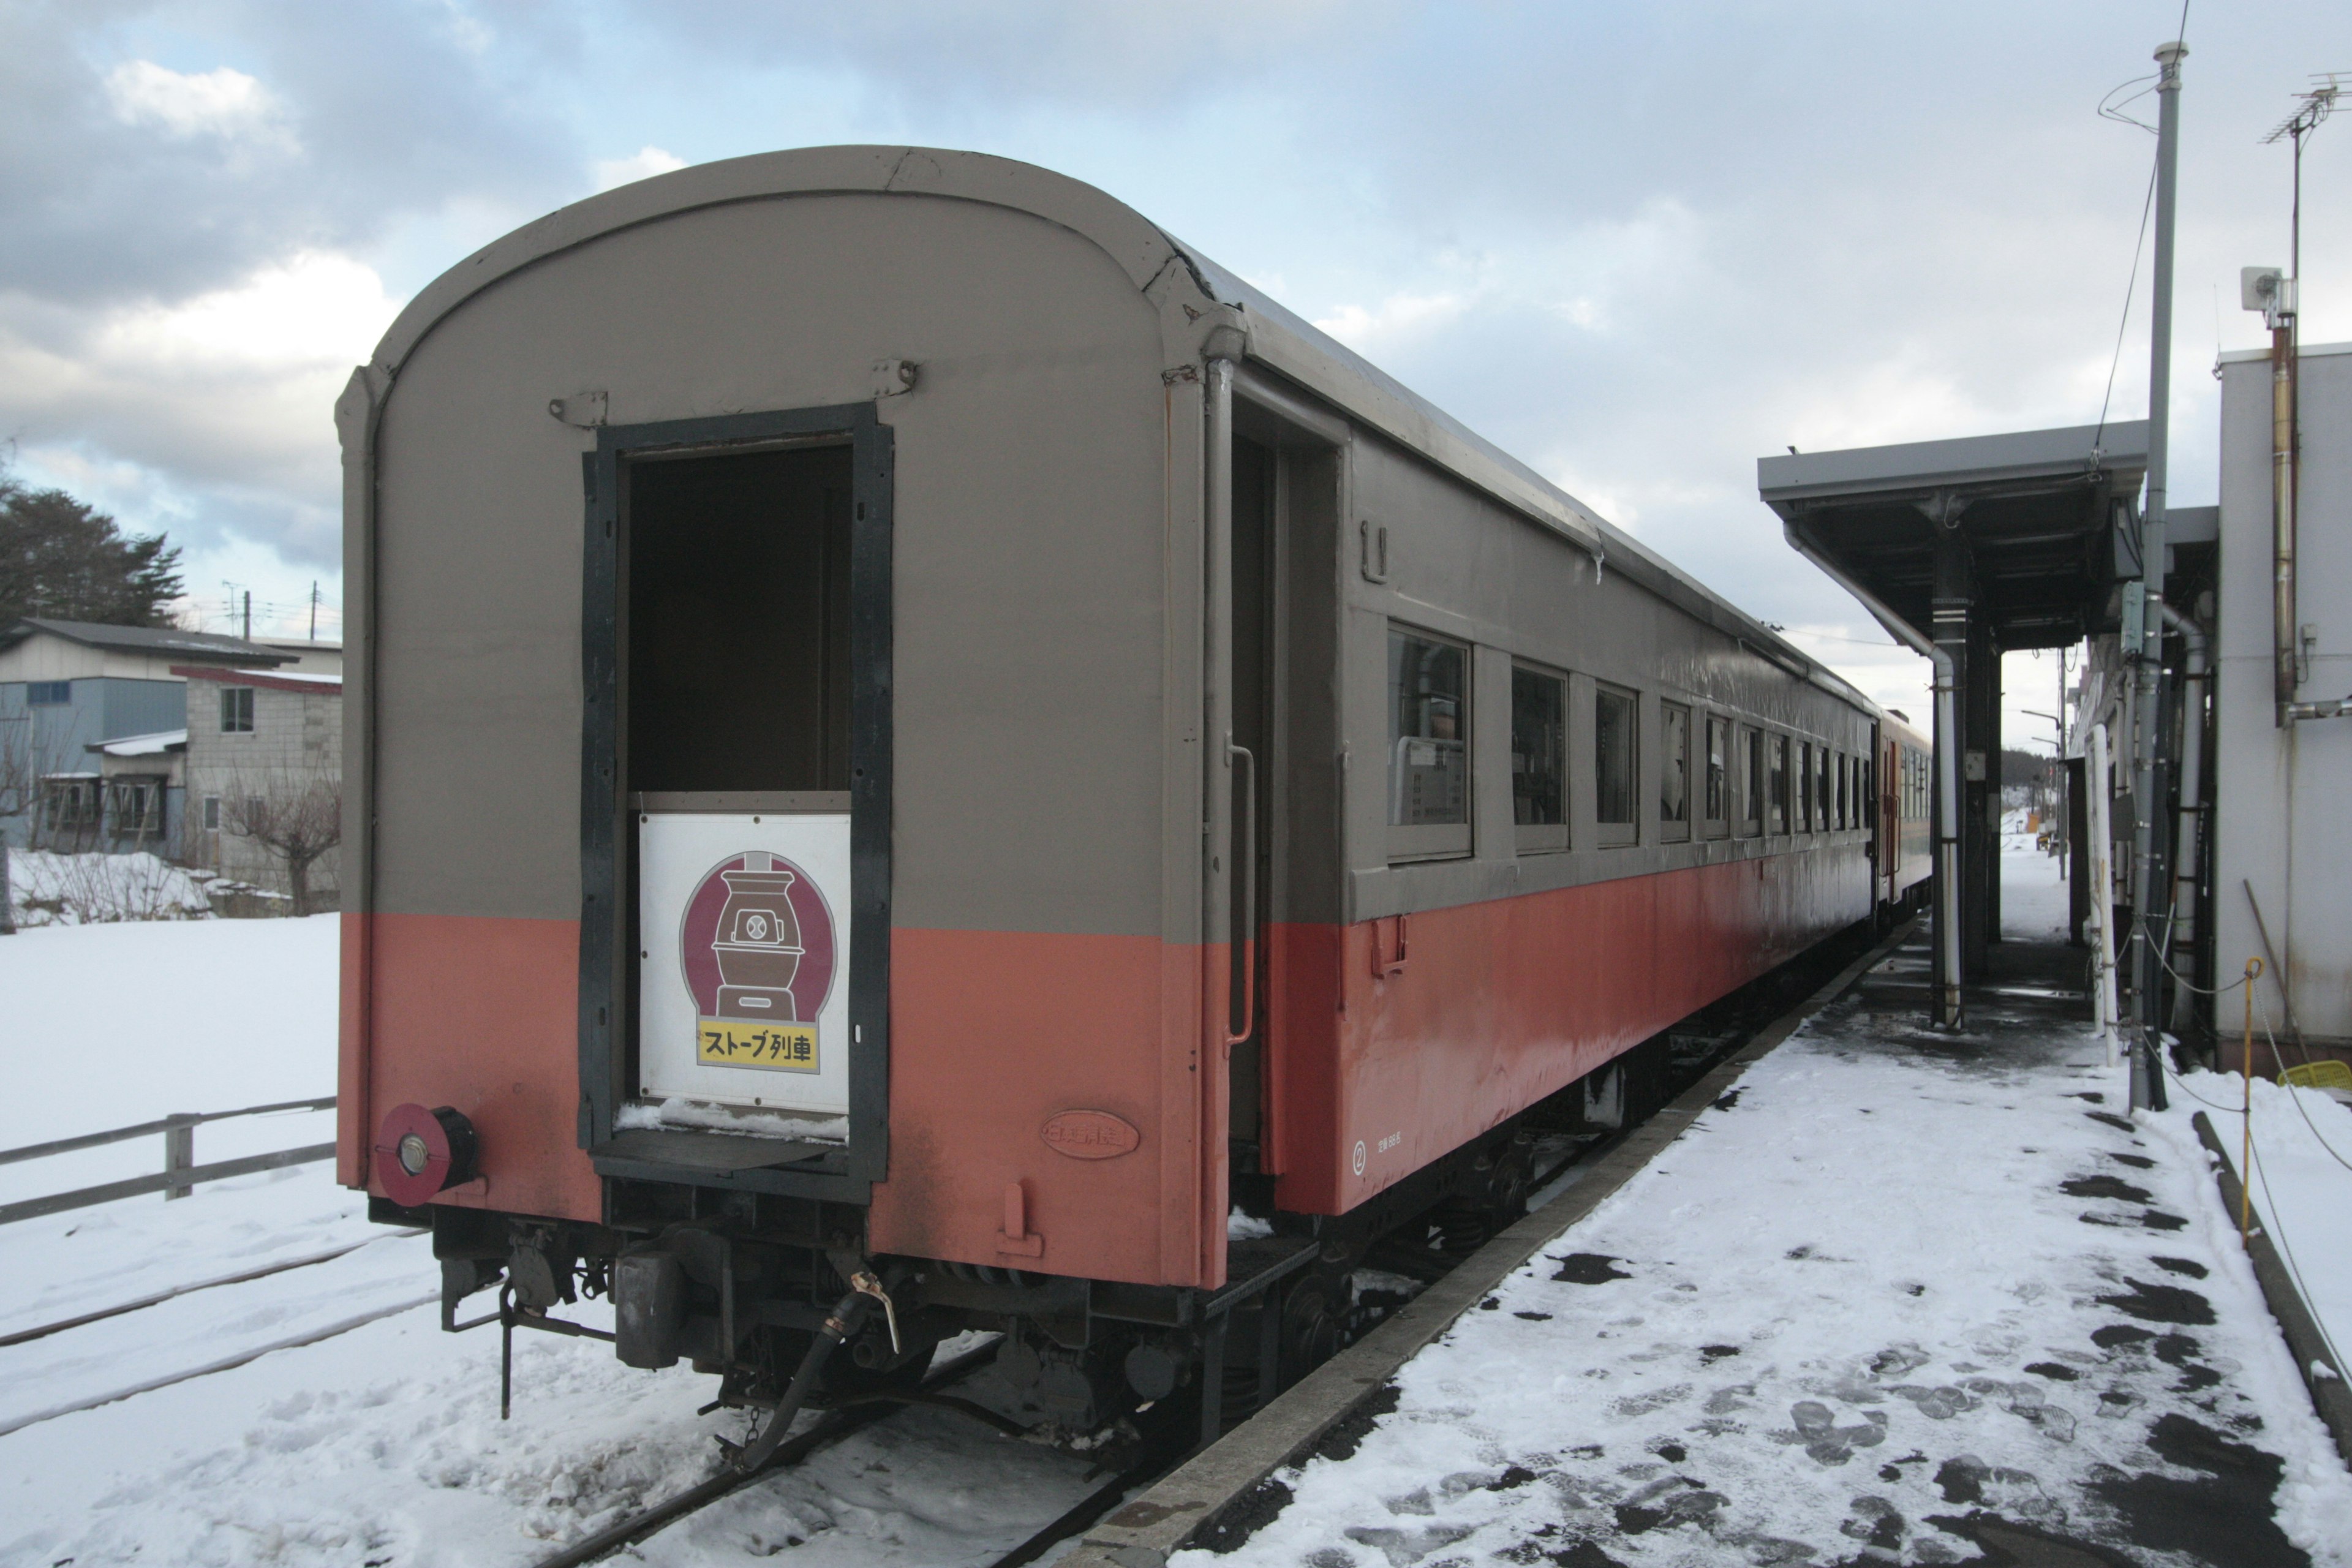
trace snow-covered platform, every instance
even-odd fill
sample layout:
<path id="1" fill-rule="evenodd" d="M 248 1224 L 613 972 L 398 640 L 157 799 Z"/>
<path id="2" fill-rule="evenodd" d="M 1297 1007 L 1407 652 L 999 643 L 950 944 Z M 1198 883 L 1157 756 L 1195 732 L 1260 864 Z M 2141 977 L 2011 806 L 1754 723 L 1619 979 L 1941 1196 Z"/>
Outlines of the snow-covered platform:
<path id="1" fill-rule="evenodd" d="M 2161 1117 L 2129 1113 L 2126 1077 L 2084 1023 L 2080 956 L 2046 939 L 2007 942 L 1958 1037 L 1923 1027 L 1925 942 L 1897 952 L 1740 1079 L 1655 1161 L 1515 1273 L 1399 1373 L 1374 1405 L 1255 1499 L 1254 1532 L 1174 1558 L 1186 1568 L 1486 1563 L 1939 1563 L 2276 1564 L 2352 1562 L 2352 1482 L 2317 1417 L 2258 1288 L 2181 1101 Z"/>

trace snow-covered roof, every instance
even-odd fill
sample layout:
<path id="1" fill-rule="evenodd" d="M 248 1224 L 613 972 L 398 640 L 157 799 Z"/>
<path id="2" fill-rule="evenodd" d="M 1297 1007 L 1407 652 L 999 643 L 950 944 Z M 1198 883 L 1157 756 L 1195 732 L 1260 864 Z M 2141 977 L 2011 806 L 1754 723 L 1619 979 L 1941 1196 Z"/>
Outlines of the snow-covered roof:
<path id="1" fill-rule="evenodd" d="M 265 668 L 207 668 L 174 665 L 172 673 L 194 679 L 200 679 L 231 685 L 248 685 L 310 695 L 339 696 L 343 686 L 341 674 Z"/>
<path id="2" fill-rule="evenodd" d="M 188 739 L 185 727 L 176 730 L 125 737 L 91 744 L 86 749 L 118 757 L 155 755 L 184 747 Z"/>
<path id="3" fill-rule="evenodd" d="M 27 616 L 0 629 L 0 647 L 11 647 L 40 632 L 89 647 L 149 656 L 170 656 L 203 661 L 270 666 L 291 661 L 293 657 L 243 639 L 220 635 L 163 627 L 126 626 Z"/>

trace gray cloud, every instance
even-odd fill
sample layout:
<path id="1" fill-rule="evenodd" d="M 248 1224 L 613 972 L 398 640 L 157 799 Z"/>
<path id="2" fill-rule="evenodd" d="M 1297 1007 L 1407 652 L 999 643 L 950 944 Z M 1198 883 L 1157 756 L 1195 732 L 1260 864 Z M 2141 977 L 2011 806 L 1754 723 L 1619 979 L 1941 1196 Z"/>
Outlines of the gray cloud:
<path id="1" fill-rule="evenodd" d="M 457 32 L 422 5 L 290 5 L 37 1 L 12 8 L 0 37 L 0 289 L 79 304 L 183 296 L 230 282 L 297 247 L 363 246 L 407 216 L 467 197 L 542 205 L 567 195 L 573 171 L 562 137 L 525 107 Z M 106 79 L 149 43 L 169 43 L 189 75 L 239 65 L 278 108 L 281 140 L 175 131 L 153 118 L 126 118 Z"/>
<path id="2" fill-rule="evenodd" d="M 149 467 L 184 497 L 184 527 L 237 529 L 319 560 L 332 529 L 332 442 L 316 388 L 263 365 L 158 381 L 108 359 L 100 331 L 127 303 L 220 289 L 304 249 L 366 253 L 460 207 L 528 217 L 588 190 L 591 165 L 655 145 L 699 160 L 811 139 L 932 141 L 1022 155 L 1098 182 L 1315 317 L 1341 317 L 1373 359 L 1624 521 L 1718 588 L 1770 618 L 1863 628 L 1858 612 L 1786 551 L 1751 488 L 1759 453 L 2092 420 L 2097 414 L 2152 143 L 2090 110 L 2171 28 L 2179 0 L 1928 8 L 1864 3 L 1646 6 L 1200 4 L 1184 7 L 914 0 L 861 7 L 766 3 L 310 6 L 103 2 L 17 5 L 0 27 L 0 428 Z M 2317 0 L 2288 0 L 2252 15 L 2216 6 L 2191 15 L 2177 370 L 2179 499 L 2210 493 L 2212 289 L 2242 263 L 2284 257 L 2284 156 L 2255 144 L 2310 68 L 2352 64 L 2352 14 Z M 271 107 L 239 139 L 125 112 L 108 72 L 150 56 L 181 73 L 228 67 L 250 76 Z M 2305 255 L 2312 334 L 2352 335 L 2352 233 L 2331 126 L 2311 161 Z M 2146 282 L 2116 384 L 2116 417 L 2143 407 Z M 2252 341 L 2225 295 L 2222 331 Z"/>

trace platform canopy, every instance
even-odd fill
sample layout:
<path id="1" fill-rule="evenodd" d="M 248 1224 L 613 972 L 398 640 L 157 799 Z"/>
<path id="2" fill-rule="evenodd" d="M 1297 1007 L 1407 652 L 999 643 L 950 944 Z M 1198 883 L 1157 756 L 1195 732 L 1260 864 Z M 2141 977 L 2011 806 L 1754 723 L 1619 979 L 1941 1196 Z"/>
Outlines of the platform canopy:
<path id="1" fill-rule="evenodd" d="M 2005 650 L 2066 646 L 2113 624 L 2118 542 L 2135 539 L 2136 499 L 2147 468 L 2147 423 L 2130 422 L 1764 458 L 1759 461 L 1759 498 L 1810 542 L 1923 634 L 1930 634 L 1939 549 L 1944 553 L 1945 597 L 1965 597 L 1996 647 Z"/>

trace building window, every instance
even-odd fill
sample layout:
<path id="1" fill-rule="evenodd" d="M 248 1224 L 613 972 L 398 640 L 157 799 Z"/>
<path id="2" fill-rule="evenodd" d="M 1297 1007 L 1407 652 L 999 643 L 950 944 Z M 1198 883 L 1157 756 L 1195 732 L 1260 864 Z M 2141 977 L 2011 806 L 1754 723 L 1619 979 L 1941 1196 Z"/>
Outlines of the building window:
<path id="1" fill-rule="evenodd" d="M 203 827 L 208 831 L 217 831 L 221 825 L 221 798 L 217 795 L 208 795 L 204 798 L 202 816 Z"/>
<path id="2" fill-rule="evenodd" d="M 1706 719 L 1706 746 L 1703 808 L 1706 829 L 1710 836 L 1718 837 L 1725 833 L 1728 812 L 1729 725 L 1724 719 L 1711 715 Z"/>
<path id="3" fill-rule="evenodd" d="M 1778 834 L 1790 831 L 1791 742 L 1787 735 L 1775 735 L 1770 738 L 1769 795 L 1769 831 Z"/>
<path id="4" fill-rule="evenodd" d="M 33 681 L 26 684 L 26 700 L 29 706 L 53 706 L 68 704 L 71 700 L 71 680 L 58 680 L 55 681 Z"/>
<path id="5" fill-rule="evenodd" d="M 1689 837 L 1691 800 L 1690 759 L 1691 716 L 1689 708 L 1671 701 L 1661 704 L 1662 726 L 1660 798 L 1661 837 L 1673 841 Z"/>
<path id="6" fill-rule="evenodd" d="M 1594 755 L 1594 803 L 1600 841 L 1604 844 L 1631 844 L 1637 838 L 1636 814 L 1638 763 L 1636 727 L 1637 703 L 1633 693 L 1608 688 L 1597 688 L 1595 692 Z"/>
<path id="7" fill-rule="evenodd" d="M 1389 641 L 1390 755 L 1389 763 L 1391 850 L 1394 857 L 1466 853 L 1470 847 L 1468 818 L 1468 657 L 1466 648 L 1413 631 L 1391 626 Z"/>
<path id="8" fill-rule="evenodd" d="M 223 733 L 251 733 L 254 729 L 254 689 L 249 687 L 224 687 L 221 691 L 220 727 Z"/>
<path id="9" fill-rule="evenodd" d="M 1515 666 L 1511 673 L 1511 736 L 1513 805 L 1517 847 L 1522 851 L 1563 849 L 1568 847 L 1566 765 L 1567 681 L 1559 676 Z"/>
<path id="10" fill-rule="evenodd" d="M 1743 833 L 1753 836 L 1761 831 L 1766 790 L 1765 774 L 1765 737 L 1761 731 L 1750 729 L 1745 731 L 1745 773 L 1740 803 Z"/>

